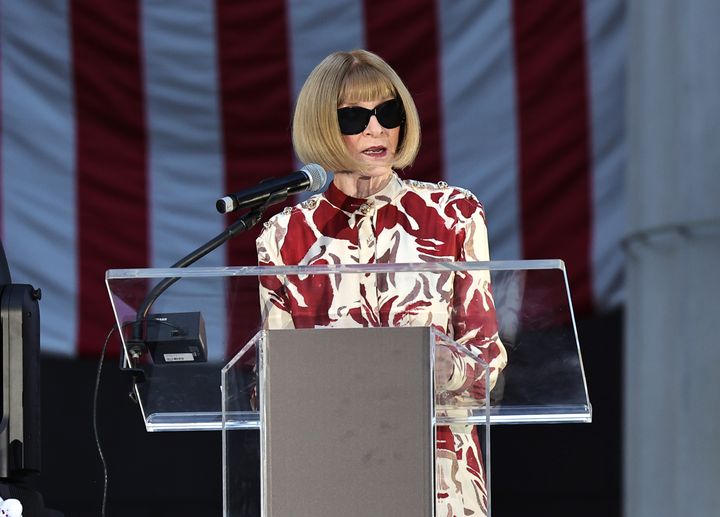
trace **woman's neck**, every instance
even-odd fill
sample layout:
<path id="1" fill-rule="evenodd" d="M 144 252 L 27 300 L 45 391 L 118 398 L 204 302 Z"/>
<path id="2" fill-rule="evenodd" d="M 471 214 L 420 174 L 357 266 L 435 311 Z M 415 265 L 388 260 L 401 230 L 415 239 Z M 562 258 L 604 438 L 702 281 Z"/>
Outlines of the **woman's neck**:
<path id="1" fill-rule="evenodd" d="M 390 170 L 386 174 L 378 176 L 376 175 L 368 176 L 358 172 L 336 173 L 334 176 L 333 182 L 337 188 L 347 196 L 364 199 L 370 197 L 383 189 L 388 184 L 392 177 L 392 171 Z"/>

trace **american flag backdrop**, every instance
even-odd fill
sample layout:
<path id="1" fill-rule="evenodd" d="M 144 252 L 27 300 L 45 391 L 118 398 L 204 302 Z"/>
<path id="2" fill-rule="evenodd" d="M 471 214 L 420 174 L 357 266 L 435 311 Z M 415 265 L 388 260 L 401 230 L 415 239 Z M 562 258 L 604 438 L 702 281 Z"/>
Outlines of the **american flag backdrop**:
<path id="1" fill-rule="evenodd" d="M 215 212 L 216 198 L 297 169 L 289 131 L 293 102 L 307 74 L 324 57 L 334 50 L 366 48 L 379 54 L 397 70 L 415 97 L 423 125 L 423 146 L 417 162 L 403 176 L 428 181 L 443 180 L 472 190 L 485 205 L 493 259 L 560 258 L 566 261 L 576 311 L 584 315 L 618 304 L 622 297 L 622 254 L 618 245 L 623 233 L 625 1 L 619 0 L 59 0 L 0 0 L 0 229 L 14 280 L 42 287 L 42 347 L 48 353 L 95 355 L 113 319 L 103 277 L 108 268 L 165 267 L 226 227 L 228 220 Z M 240 238 L 210 255 L 204 265 L 255 265 L 254 239 Z"/>

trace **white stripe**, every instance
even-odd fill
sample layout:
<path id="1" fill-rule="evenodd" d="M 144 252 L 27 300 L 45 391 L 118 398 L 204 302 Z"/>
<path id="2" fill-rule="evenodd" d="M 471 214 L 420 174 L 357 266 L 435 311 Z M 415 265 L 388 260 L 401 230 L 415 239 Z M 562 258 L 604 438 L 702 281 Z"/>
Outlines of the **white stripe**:
<path id="1" fill-rule="evenodd" d="M 449 0 L 441 0 L 439 7 L 441 42 L 441 84 L 444 131 L 443 135 L 444 165 L 448 183 L 471 189 L 485 206 L 488 223 L 491 255 L 493 259 L 521 259 L 521 239 L 518 185 L 517 138 L 511 8 L 509 0 L 486 2 L 460 2 Z"/>
<path id="2" fill-rule="evenodd" d="M 215 200 L 225 194 L 221 147 L 221 134 L 219 108 L 214 3 L 191 0 L 179 0 L 169 3 L 162 0 L 143 0 L 142 30 L 145 55 L 145 69 L 149 141 L 150 227 L 152 264 L 156 267 L 167 267 L 223 230 L 226 221 L 215 209 Z M 196 283 L 180 281 L 165 294 L 154 310 L 167 310 L 176 312 L 201 310 L 206 321 L 210 358 L 217 359 L 224 357 L 226 336 L 226 322 L 224 284 L 220 279 Z M 216 250 L 199 263 L 206 266 L 222 266 L 226 256 Z"/>
<path id="3" fill-rule="evenodd" d="M 324 0 L 288 0 L 289 30 L 290 28 L 289 40 L 292 60 L 291 69 L 294 99 L 296 98 L 305 80 L 314 67 L 324 58 L 332 52 L 344 50 L 351 50 L 365 47 L 362 0 L 339 0 L 331 2 Z"/>
<path id="4" fill-rule="evenodd" d="M 75 136 L 68 4 L 64 1 L 58 0 L 53 2 L 4 2 L 0 32 L 2 36 L 2 207 L 4 243 L 14 283 L 30 283 L 42 289 L 41 314 L 41 344 L 44 352 L 71 354 L 75 351 L 77 304 L 75 166 Z"/>
<path id="5" fill-rule="evenodd" d="M 363 4 L 361 0 L 339 0 L 332 2 L 321 0 L 288 0 L 289 39 L 291 58 L 291 65 L 290 69 L 292 85 L 293 102 L 297 97 L 306 79 L 315 66 L 332 52 L 365 48 L 364 31 Z M 296 194 L 296 200 L 300 202 L 310 197 L 311 193 Z M 295 157 L 296 169 L 304 165 Z"/>
<path id="6" fill-rule="evenodd" d="M 624 298 L 624 284 L 623 277 L 624 259 L 619 243 L 627 221 L 624 203 L 624 170 L 626 162 L 626 148 L 624 130 L 625 94 L 625 57 L 627 53 L 627 43 L 625 25 L 625 2 L 621 0 L 605 0 L 600 2 L 586 1 L 586 21 L 588 45 L 593 170 L 592 175 L 593 216 L 592 240 L 593 286 L 595 301 L 600 309 L 620 304 Z"/>

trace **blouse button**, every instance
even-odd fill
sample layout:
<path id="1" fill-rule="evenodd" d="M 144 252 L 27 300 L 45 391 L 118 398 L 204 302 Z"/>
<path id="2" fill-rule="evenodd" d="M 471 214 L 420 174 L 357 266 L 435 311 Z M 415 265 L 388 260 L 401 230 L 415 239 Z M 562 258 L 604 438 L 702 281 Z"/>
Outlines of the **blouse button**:
<path id="1" fill-rule="evenodd" d="M 319 200 L 315 197 L 311 197 L 304 202 L 302 204 L 303 208 L 308 209 L 314 209 L 317 205 Z"/>
<path id="2" fill-rule="evenodd" d="M 365 215 L 366 215 L 370 212 L 371 208 L 371 206 L 369 203 L 365 203 L 359 207 L 360 212 Z"/>

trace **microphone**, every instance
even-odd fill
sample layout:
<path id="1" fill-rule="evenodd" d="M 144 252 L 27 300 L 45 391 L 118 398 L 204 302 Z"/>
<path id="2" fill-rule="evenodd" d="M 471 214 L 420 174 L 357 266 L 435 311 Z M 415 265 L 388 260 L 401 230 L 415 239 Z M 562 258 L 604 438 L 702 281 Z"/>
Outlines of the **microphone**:
<path id="1" fill-rule="evenodd" d="M 240 192 L 229 194 L 216 202 L 216 209 L 222 214 L 231 212 L 242 208 L 260 205 L 270 201 L 271 204 L 283 201 L 288 195 L 304 191 L 317 192 L 324 186 L 327 180 L 327 173 L 319 164 L 307 164 L 301 169 L 282 178 L 265 180 L 256 186 Z M 281 195 L 274 199 L 275 194 Z"/>

